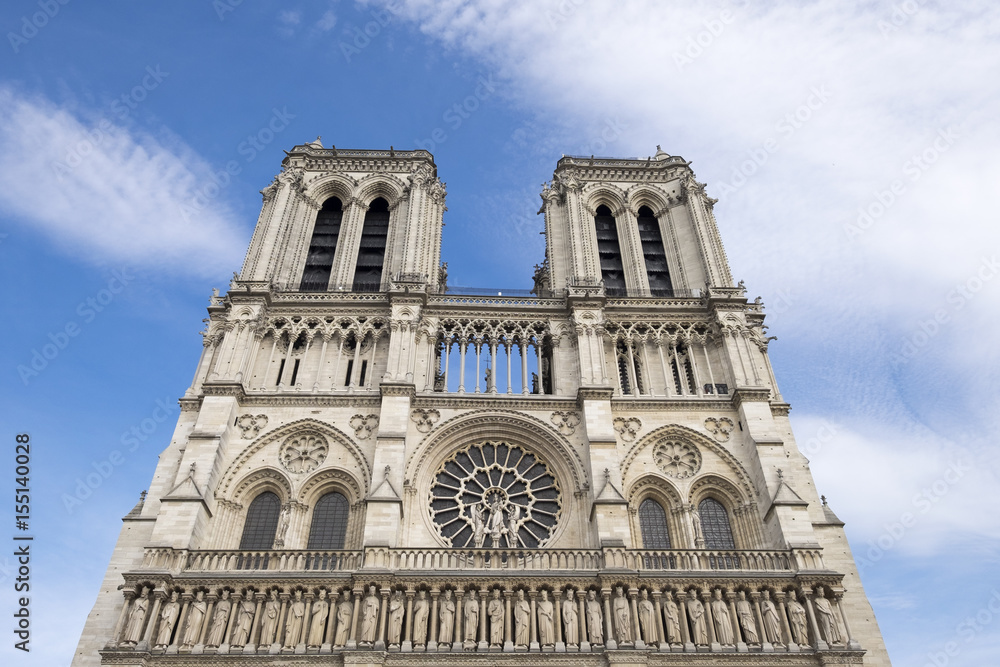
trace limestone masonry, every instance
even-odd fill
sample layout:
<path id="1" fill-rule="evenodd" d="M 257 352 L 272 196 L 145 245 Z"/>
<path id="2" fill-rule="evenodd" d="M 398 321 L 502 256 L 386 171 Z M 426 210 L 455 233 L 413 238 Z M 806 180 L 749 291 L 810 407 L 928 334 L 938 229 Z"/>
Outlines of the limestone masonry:
<path id="1" fill-rule="evenodd" d="M 446 191 L 428 151 L 324 149 L 319 140 L 290 150 L 277 177 L 262 191 L 263 205 L 244 264 L 225 294 L 212 295 L 201 355 L 172 439 L 162 455 L 147 493 L 127 516 L 99 595 L 84 629 L 73 665 L 730 665 L 890 665 L 872 608 L 865 595 L 841 522 L 820 496 L 799 450 L 769 360 L 763 305 L 732 279 L 709 198 L 684 159 L 659 151 L 648 159 L 561 158 L 541 194 L 547 245 L 530 293 L 449 288 L 440 252 Z"/>

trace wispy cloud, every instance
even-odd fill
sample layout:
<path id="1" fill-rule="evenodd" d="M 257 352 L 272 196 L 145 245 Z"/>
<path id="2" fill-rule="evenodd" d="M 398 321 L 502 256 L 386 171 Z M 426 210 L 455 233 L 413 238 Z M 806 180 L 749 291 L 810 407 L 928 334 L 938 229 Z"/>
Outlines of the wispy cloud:
<path id="1" fill-rule="evenodd" d="M 91 261 L 137 263 L 179 274 L 216 275 L 238 267 L 247 238 L 232 214 L 222 204 L 210 203 L 191 215 L 181 213 L 213 177 L 213 167 L 180 141 L 157 139 L 151 135 L 117 125 L 107 118 L 85 119 L 39 96 L 30 96 L 8 87 L 0 87 L 0 175 L 5 185 L 0 191 L 0 206 L 15 218 L 43 232 L 67 251 Z"/>

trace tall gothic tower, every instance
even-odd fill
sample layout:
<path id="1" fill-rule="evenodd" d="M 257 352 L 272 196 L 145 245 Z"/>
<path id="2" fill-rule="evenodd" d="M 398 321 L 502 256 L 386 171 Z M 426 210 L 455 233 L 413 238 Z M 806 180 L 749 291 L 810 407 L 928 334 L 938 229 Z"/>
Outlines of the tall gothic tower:
<path id="1" fill-rule="evenodd" d="M 263 194 L 263 206 L 244 265 L 225 295 L 212 296 L 203 351 L 171 442 L 161 455 L 148 494 L 127 516 L 99 596 L 86 624 L 73 665 L 466 664 L 682 665 L 890 665 L 883 642 L 838 518 L 819 496 L 795 438 L 769 362 L 763 305 L 733 283 L 708 196 L 685 160 L 660 151 L 648 160 L 563 157 L 542 193 L 547 248 L 530 293 L 448 289 L 440 249 L 445 192 L 429 152 L 325 149 L 318 141 L 294 147 Z"/>

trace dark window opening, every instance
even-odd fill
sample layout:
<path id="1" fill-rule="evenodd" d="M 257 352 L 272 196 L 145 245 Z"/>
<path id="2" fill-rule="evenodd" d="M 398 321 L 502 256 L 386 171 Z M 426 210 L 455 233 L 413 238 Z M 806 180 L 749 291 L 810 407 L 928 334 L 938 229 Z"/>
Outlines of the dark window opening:
<path id="1" fill-rule="evenodd" d="M 285 359 L 281 359 L 279 365 L 279 370 L 276 381 L 276 386 L 280 386 L 283 373 L 285 365 Z"/>
<path id="2" fill-rule="evenodd" d="M 361 362 L 359 382 L 359 386 L 365 386 L 365 382 L 367 367 L 368 363 L 366 359 Z"/>
<path id="3" fill-rule="evenodd" d="M 650 289 L 653 296 L 672 296 L 672 284 L 670 279 L 665 249 L 660 228 L 659 222 L 649 207 L 643 205 L 638 212 L 637 221 Z"/>
<path id="4" fill-rule="evenodd" d="M 266 491 L 255 498 L 248 509 L 240 545 L 240 550 L 268 550 L 272 549 L 278 524 L 280 512 L 280 501 L 277 495 L 270 491 Z"/>
<path id="5" fill-rule="evenodd" d="M 300 287 L 300 291 L 326 291 L 329 285 L 343 214 L 342 203 L 338 198 L 333 197 L 325 201 L 317 216 Z"/>
<path id="6" fill-rule="evenodd" d="M 345 496 L 339 493 L 333 492 L 321 497 L 314 508 L 307 549 L 323 549 L 338 550 L 344 548 L 348 517 L 349 505 Z"/>
<path id="7" fill-rule="evenodd" d="M 626 290 L 623 266 L 616 223 L 615 219 L 607 206 L 602 205 L 596 210 L 595 224 L 601 273 L 607 295 L 625 296 Z"/>
<path id="8" fill-rule="evenodd" d="M 698 510 L 700 518 L 701 526 L 706 548 L 711 549 L 734 549 L 735 547 L 727 512 L 721 503 L 713 498 L 706 498 L 699 503 Z"/>
<path id="9" fill-rule="evenodd" d="M 348 360 L 347 369 L 344 384 L 344 386 L 349 386 L 351 380 L 353 368 L 353 359 Z"/>
<path id="10" fill-rule="evenodd" d="M 365 217 L 359 248 L 352 289 L 356 292 L 375 292 L 381 289 L 383 266 L 385 255 L 390 215 L 388 203 L 384 198 L 376 198 L 370 205 Z"/>
<path id="11" fill-rule="evenodd" d="M 295 387 L 300 364 L 300 360 L 296 359 L 294 362 L 291 379 L 290 380 L 290 385 Z"/>
<path id="12" fill-rule="evenodd" d="M 638 514 L 643 545 L 644 549 L 670 549 L 671 545 L 668 528 L 666 514 L 663 508 L 656 500 L 646 499 L 640 505 Z"/>

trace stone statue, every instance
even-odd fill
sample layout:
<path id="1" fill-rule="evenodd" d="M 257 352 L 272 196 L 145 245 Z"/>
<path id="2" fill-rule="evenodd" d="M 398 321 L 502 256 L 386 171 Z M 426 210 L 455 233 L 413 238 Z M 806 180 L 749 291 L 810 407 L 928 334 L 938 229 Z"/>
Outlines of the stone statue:
<path id="1" fill-rule="evenodd" d="M 448 262 L 442 262 L 439 269 L 439 275 L 440 293 L 446 293 L 447 289 L 448 271 Z"/>
<path id="2" fill-rule="evenodd" d="M 414 625 L 413 630 L 413 646 L 424 646 L 427 641 L 427 628 L 429 612 L 429 605 L 426 596 L 426 591 L 421 590 L 417 594 L 417 599 L 414 605 L 413 611 L 414 615 L 413 621 Z"/>
<path id="3" fill-rule="evenodd" d="M 140 641 L 148 604 L 148 588 L 144 587 L 141 589 L 139 597 L 135 598 L 132 608 L 129 613 L 127 625 L 123 634 L 122 645 L 133 646 Z"/>
<path id="4" fill-rule="evenodd" d="M 249 595 L 240 604 L 237 611 L 238 618 L 236 624 L 230 644 L 235 647 L 241 647 L 246 645 L 249 641 L 256 609 L 256 605 Z"/>
<path id="5" fill-rule="evenodd" d="M 679 609 L 677 603 L 674 601 L 672 593 L 668 592 L 664 597 L 664 601 L 662 606 L 665 618 L 665 631 L 667 641 L 671 644 L 679 644 L 682 640 Z"/>
<path id="6" fill-rule="evenodd" d="M 593 589 L 588 592 L 585 608 L 587 629 L 591 645 L 604 645 L 601 603 L 596 598 L 596 593 Z"/>
<path id="7" fill-rule="evenodd" d="M 632 642 L 631 623 L 629 605 L 627 597 L 624 594 L 622 586 L 616 587 L 616 595 L 613 602 L 612 611 L 613 626 L 618 644 Z"/>
<path id="8" fill-rule="evenodd" d="M 400 646 L 402 625 L 405 608 L 405 594 L 398 589 L 390 598 L 388 614 L 388 644 L 391 646 Z"/>
<path id="9" fill-rule="evenodd" d="M 290 522 L 291 506 L 286 504 L 281 510 L 275 536 L 274 545 L 274 549 L 280 549 L 284 547 L 285 538 Z"/>
<path id="10" fill-rule="evenodd" d="M 485 518 L 484 517 L 485 509 L 481 503 L 471 505 L 470 509 L 473 525 L 473 535 L 475 548 L 483 548 L 486 534 Z"/>
<path id="11" fill-rule="evenodd" d="M 520 506 L 514 503 L 510 503 L 507 532 L 506 533 L 506 539 L 508 548 L 520 548 L 518 530 L 521 510 Z"/>
<path id="12" fill-rule="evenodd" d="M 493 548 L 499 548 L 501 545 L 500 540 L 505 530 L 502 504 L 499 494 L 495 494 L 491 508 L 491 514 L 489 518 L 489 530 Z"/>
<path id="13" fill-rule="evenodd" d="M 775 604 L 770 598 L 770 591 L 765 589 L 763 592 L 763 598 L 760 602 L 765 636 L 767 641 L 775 645 L 783 645 L 780 619 Z"/>
<path id="14" fill-rule="evenodd" d="M 561 611 L 564 628 L 564 641 L 569 646 L 577 646 L 579 643 L 579 622 L 577 608 L 576 604 L 573 598 L 573 591 L 570 589 L 566 589 L 566 599 L 562 602 Z"/>
<path id="15" fill-rule="evenodd" d="M 515 638 L 514 642 L 515 646 L 528 646 L 530 633 L 530 603 L 525 599 L 523 589 L 519 589 L 517 593 L 517 599 L 514 603 L 513 612 L 515 624 Z"/>
<path id="16" fill-rule="evenodd" d="M 733 628 L 730 613 L 728 607 L 722 597 L 720 589 L 715 589 L 711 606 L 712 615 L 717 639 L 720 644 L 725 645 L 734 645 Z"/>
<path id="17" fill-rule="evenodd" d="M 479 623 L 480 608 L 475 589 L 469 589 L 464 608 L 464 641 L 468 644 L 473 644 L 476 642 Z"/>
<path id="18" fill-rule="evenodd" d="M 823 586 L 818 586 L 814 600 L 814 604 L 817 615 L 817 619 L 820 632 L 824 639 L 829 644 L 838 644 L 842 643 L 842 636 L 830 602 L 825 596 L 825 590 Z"/>
<path id="19" fill-rule="evenodd" d="M 369 592 L 363 601 L 361 613 L 361 628 L 359 644 L 370 645 L 374 643 L 377 630 L 379 607 L 379 600 L 376 587 L 373 585 L 369 587 Z"/>
<path id="20" fill-rule="evenodd" d="M 311 647 L 320 647 L 324 642 L 324 638 L 326 622 L 329 614 L 329 604 L 326 598 L 327 593 L 325 589 L 321 589 L 318 595 L 318 599 L 313 603 L 307 645 Z"/>
<path id="21" fill-rule="evenodd" d="M 194 601 L 188 606 L 187 623 L 182 646 L 187 647 L 191 647 L 198 643 L 200 637 L 200 633 L 207 609 L 207 603 L 204 599 L 204 591 L 199 590 Z"/>
<path id="22" fill-rule="evenodd" d="M 285 633 L 284 648 L 293 648 L 298 644 L 301 633 L 304 620 L 305 610 L 305 604 L 302 598 L 302 590 L 295 590 L 295 600 L 288 609 L 285 627 Z"/>
<path id="23" fill-rule="evenodd" d="M 540 591 L 540 601 L 536 604 L 537 618 L 537 630 L 539 643 L 543 646 L 552 646 L 555 642 L 554 613 L 554 604 L 549 600 L 548 591 L 544 589 Z"/>
<path id="24" fill-rule="evenodd" d="M 793 594 L 790 593 L 787 606 L 791 620 L 791 628 L 794 641 L 801 646 L 808 646 L 808 637 L 806 621 L 806 611 L 798 601 Z"/>
<path id="25" fill-rule="evenodd" d="M 697 598 L 695 591 L 691 590 L 688 597 L 687 610 L 691 619 L 693 640 L 696 645 L 709 645 L 704 605 Z"/>
<path id="26" fill-rule="evenodd" d="M 504 604 L 500 597 L 500 593 L 499 589 L 494 589 L 492 598 L 488 604 L 487 611 L 490 621 L 490 645 L 494 647 L 499 647 L 503 645 L 504 627 Z"/>
<path id="27" fill-rule="evenodd" d="M 736 606 L 736 611 L 741 629 L 742 628 L 744 639 L 747 644 L 760 644 L 760 639 L 756 627 L 752 609 L 750 604 L 746 599 L 746 595 L 744 591 L 739 591 Z"/>
<path id="28" fill-rule="evenodd" d="M 456 611 L 456 606 L 455 602 L 452 598 L 452 589 L 445 589 L 444 593 L 444 597 L 439 604 L 439 629 L 438 640 L 439 644 L 451 645 L 454 635 L 454 623 Z"/>
<path id="29" fill-rule="evenodd" d="M 171 642 L 171 637 L 179 615 L 180 607 L 178 600 L 178 591 L 174 590 L 169 601 L 162 608 L 160 614 L 160 624 L 154 646 L 156 648 L 165 648 L 169 646 Z"/>
<path id="30" fill-rule="evenodd" d="M 488 367 L 485 369 L 485 373 L 484 380 L 486 389 L 489 391 L 493 389 L 491 382 L 493 374 L 492 368 Z"/>
<path id="31" fill-rule="evenodd" d="M 353 604 L 351 600 L 351 593 L 348 591 L 343 593 L 343 599 L 337 606 L 336 618 L 337 624 L 333 645 L 340 647 L 345 646 L 350 636 L 352 615 L 353 613 Z"/>
<path id="32" fill-rule="evenodd" d="M 690 510 L 692 522 L 693 534 L 695 538 L 696 544 L 700 545 L 703 544 L 704 540 L 701 526 L 700 515 L 694 505 L 690 505 Z"/>
<path id="33" fill-rule="evenodd" d="M 652 644 L 658 642 L 656 616 L 656 611 L 652 601 L 648 597 L 648 591 L 644 588 L 640 594 L 640 600 L 637 605 L 640 628 L 643 641 L 648 644 Z"/>
<path id="34" fill-rule="evenodd" d="M 224 640 L 225 631 L 227 626 L 232 605 L 229 599 L 230 593 L 228 589 L 223 589 L 221 598 L 217 604 L 213 613 L 212 624 L 205 643 L 206 646 L 215 647 L 219 646 Z"/>
<path id="35" fill-rule="evenodd" d="M 261 646 L 268 646 L 276 641 L 276 634 L 280 605 L 276 590 L 271 590 L 269 599 L 265 605 L 261 628 L 260 643 Z"/>

